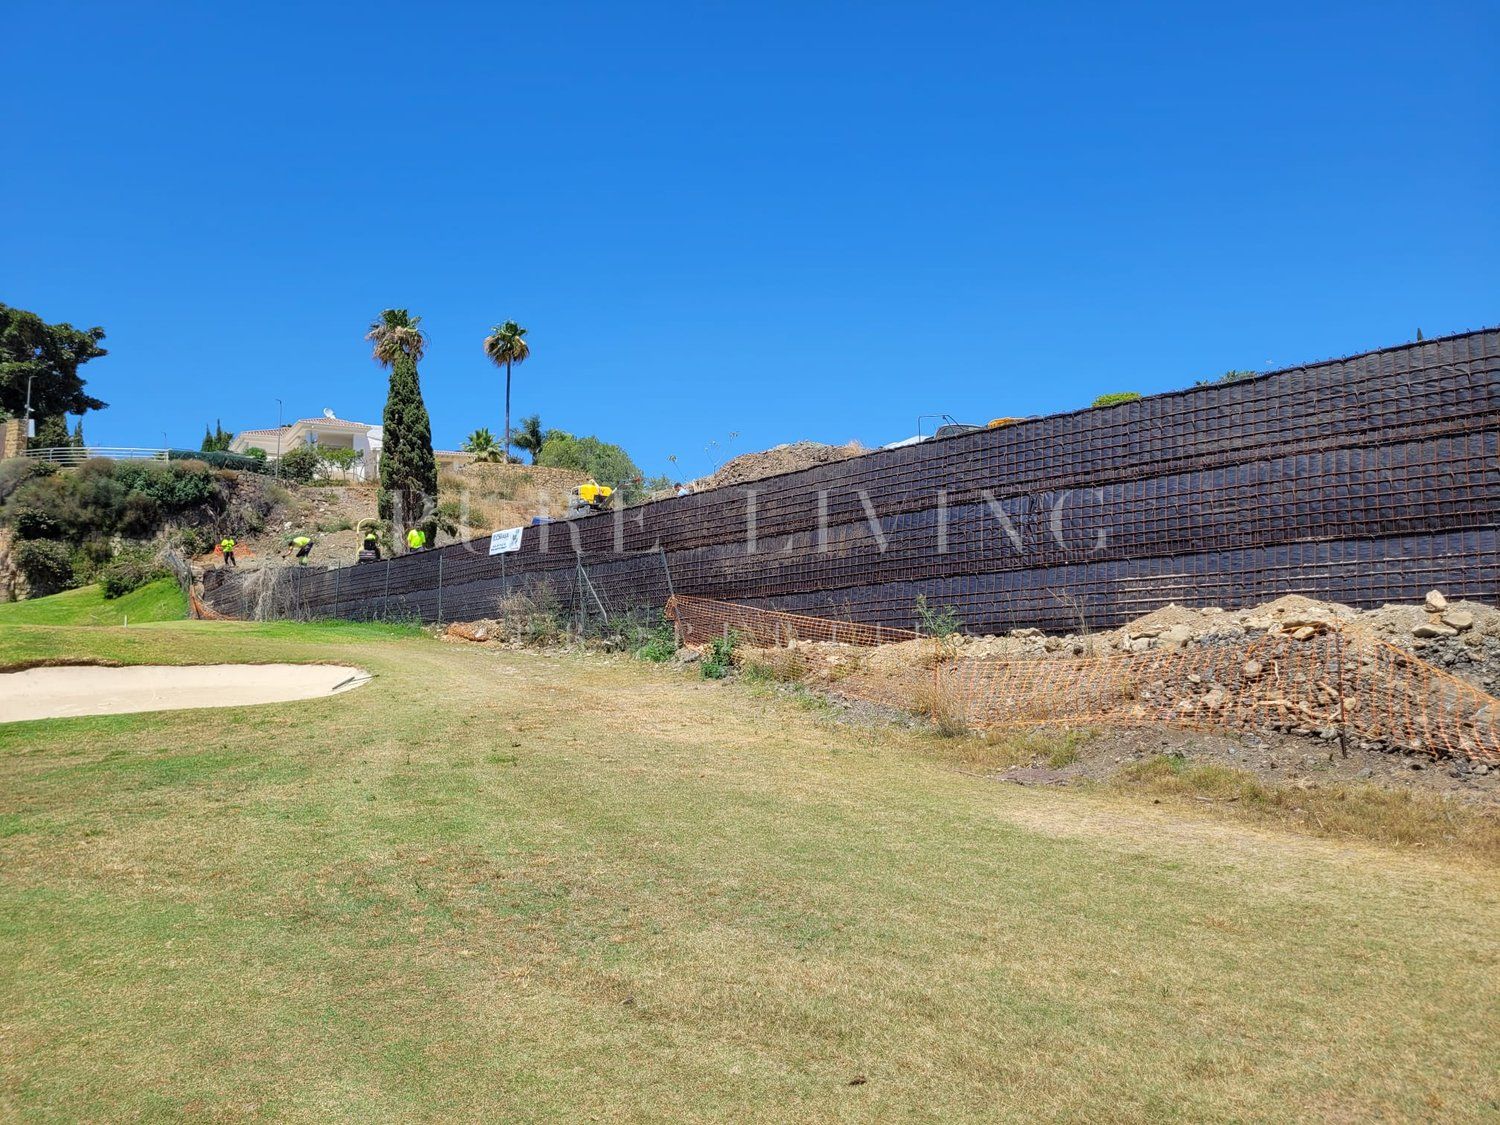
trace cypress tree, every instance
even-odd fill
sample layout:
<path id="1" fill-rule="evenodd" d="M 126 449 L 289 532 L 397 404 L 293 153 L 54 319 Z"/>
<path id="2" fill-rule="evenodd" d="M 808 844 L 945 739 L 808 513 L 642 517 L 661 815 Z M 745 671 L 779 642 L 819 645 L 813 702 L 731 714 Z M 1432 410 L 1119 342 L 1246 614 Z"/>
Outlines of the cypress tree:
<path id="1" fill-rule="evenodd" d="M 387 402 L 383 414 L 383 442 L 380 460 L 380 516 L 391 521 L 393 538 L 402 544 L 409 528 L 420 527 L 427 535 L 429 545 L 436 541 L 437 466 L 432 446 L 430 418 L 421 394 L 416 362 L 408 353 L 399 352 L 392 363 Z"/>
<path id="2" fill-rule="evenodd" d="M 30 443 L 37 448 L 65 448 L 71 446 L 71 436 L 64 416 L 59 414 L 42 418 L 36 425 L 36 438 Z"/>

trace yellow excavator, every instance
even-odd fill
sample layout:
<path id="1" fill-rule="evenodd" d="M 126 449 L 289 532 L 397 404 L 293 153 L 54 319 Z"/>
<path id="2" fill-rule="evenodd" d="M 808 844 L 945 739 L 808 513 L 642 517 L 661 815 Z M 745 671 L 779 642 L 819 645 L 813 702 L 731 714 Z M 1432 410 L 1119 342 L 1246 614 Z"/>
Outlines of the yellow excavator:
<path id="1" fill-rule="evenodd" d="M 610 510 L 614 489 L 607 485 L 602 485 L 591 479 L 575 487 L 571 492 L 566 512 L 566 519 Z"/>

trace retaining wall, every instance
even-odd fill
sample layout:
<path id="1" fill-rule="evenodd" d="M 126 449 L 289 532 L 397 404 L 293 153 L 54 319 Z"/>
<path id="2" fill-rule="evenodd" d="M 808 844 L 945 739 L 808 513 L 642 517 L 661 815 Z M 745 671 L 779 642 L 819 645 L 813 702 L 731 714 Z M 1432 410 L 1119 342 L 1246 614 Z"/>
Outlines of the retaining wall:
<path id="1" fill-rule="evenodd" d="M 491 557 L 483 539 L 377 564 L 292 572 L 273 590 L 257 590 L 250 574 L 216 571 L 207 576 L 205 602 L 220 613 L 452 620 L 490 616 L 508 591 L 546 587 L 568 608 L 660 606 L 671 591 L 899 627 L 910 626 L 916 597 L 956 609 L 970 632 L 1036 626 L 1052 630 L 1111 627 L 1171 601 L 1235 607 L 1293 592 L 1365 607 L 1420 598 L 1429 588 L 1494 602 L 1500 589 L 1500 329 L 1490 329 L 1277 372 L 885 451 L 732 487 L 526 530 L 519 553 Z"/>

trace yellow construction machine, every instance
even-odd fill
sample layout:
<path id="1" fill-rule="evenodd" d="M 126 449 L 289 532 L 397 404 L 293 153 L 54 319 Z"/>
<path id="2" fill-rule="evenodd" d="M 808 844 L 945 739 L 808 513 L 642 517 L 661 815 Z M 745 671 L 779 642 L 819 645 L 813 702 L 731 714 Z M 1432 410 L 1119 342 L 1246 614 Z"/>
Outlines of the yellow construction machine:
<path id="1" fill-rule="evenodd" d="M 601 485 L 591 479 L 575 487 L 571 492 L 566 512 L 566 518 L 570 518 L 610 510 L 614 489 L 607 485 Z"/>

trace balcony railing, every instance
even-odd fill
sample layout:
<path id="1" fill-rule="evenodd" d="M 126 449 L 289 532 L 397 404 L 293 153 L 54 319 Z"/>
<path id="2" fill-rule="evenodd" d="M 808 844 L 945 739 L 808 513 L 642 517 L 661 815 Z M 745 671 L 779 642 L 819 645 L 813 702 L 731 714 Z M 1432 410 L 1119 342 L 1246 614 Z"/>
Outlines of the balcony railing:
<path id="1" fill-rule="evenodd" d="M 28 448 L 21 455 L 25 457 L 63 465 L 76 465 L 95 458 L 165 461 L 169 459 L 169 450 L 162 448 L 111 447 L 67 447 Z"/>

